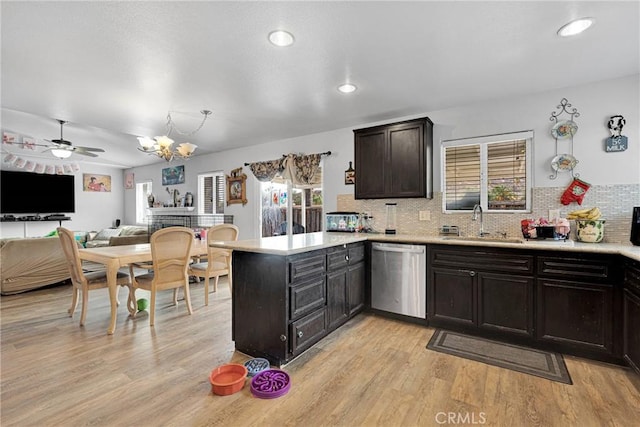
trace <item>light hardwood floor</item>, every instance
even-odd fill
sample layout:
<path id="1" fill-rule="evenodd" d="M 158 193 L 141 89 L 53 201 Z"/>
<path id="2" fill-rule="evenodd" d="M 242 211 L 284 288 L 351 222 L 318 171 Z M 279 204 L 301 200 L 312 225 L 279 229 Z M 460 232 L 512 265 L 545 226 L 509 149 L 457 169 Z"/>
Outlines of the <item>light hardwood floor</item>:
<path id="1" fill-rule="evenodd" d="M 249 357 L 235 351 L 231 337 L 231 301 L 228 287 L 223 280 L 217 293 L 211 294 L 209 307 L 204 306 L 203 284 L 192 284 L 194 314 L 189 316 L 182 301 L 177 308 L 171 305 L 171 291 L 159 296 L 155 327 L 149 328 L 147 314 L 130 320 L 125 305 L 126 289 L 121 290 L 118 322 L 115 334 L 108 337 L 109 305 L 106 289 L 91 292 L 86 327 L 79 327 L 77 315 L 71 320 L 66 314 L 71 299 L 70 286 L 58 287 L 1 298 L 1 408 L 0 421 L 1 426 L 206 426 L 307 426 L 326 425 L 355 426 L 426 426 L 455 425 L 532 426 L 637 426 L 640 422 L 640 378 L 626 368 L 565 356 L 574 385 L 567 385 L 427 350 L 426 345 L 434 330 L 366 314 L 359 315 L 284 368 L 292 376 L 292 388 L 287 395 L 270 401 L 252 397 L 248 385 L 239 393 L 226 397 L 212 395 L 207 375 L 215 366 L 229 362 L 244 362 Z"/>

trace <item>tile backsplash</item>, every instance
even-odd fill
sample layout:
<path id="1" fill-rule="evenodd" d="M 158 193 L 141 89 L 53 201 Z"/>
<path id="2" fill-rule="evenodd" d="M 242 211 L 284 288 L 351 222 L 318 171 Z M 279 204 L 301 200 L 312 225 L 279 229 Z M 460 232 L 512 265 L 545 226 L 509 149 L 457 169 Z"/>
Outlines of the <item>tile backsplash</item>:
<path id="1" fill-rule="evenodd" d="M 562 218 L 570 211 L 577 209 L 598 206 L 602 212 L 602 218 L 606 220 L 604 242 L 629 244 L 632 210 L 632 206 L 640 206 L 640 184 L 625 184 L 623 185 L 612 185 L 592 186 L 587 193 L 581 206 L 574 203 L 567 206 L 560 204 L 559 199 L 567 187 L 533 188 L 532 213 L 484 213 L 484 230 L 494 234 L 507 232 L 508 237 L 522 237 L 520 229 L 520 220 L 526 218 L 548 217 L 550 209 L 559 209 Z M 442 213 L 442 193 L 434 193 L 434 199 L 395 199 L 355 200 L 352 194 L 337 195 L 337 210 L 343 211 L 366 212 L 373 216 L 372 225 L 375 231 L 384 232 L 386 217 L 385 203 L 397 203 L 397 234 L 415 234 L 431 236 L 438 236 L 442 225 L 455 225 L 459 227 L 461 235 L 466 236 L 478 235 L 480 225 L 478 221 L 471 221 L 472 213 Z M 419 211 L 429 211 L 430 220 L 419 221 Z M 575 239 L 574 229 L 575 223 L 571 222 L 572 228 L 570 238 Z"/>

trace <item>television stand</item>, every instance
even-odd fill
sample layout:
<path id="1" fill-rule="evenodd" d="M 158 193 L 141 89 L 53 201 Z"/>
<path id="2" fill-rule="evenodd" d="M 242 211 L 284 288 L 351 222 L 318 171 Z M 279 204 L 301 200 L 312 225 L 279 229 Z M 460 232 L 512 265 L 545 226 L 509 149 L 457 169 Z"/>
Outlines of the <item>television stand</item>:
<path id="1" fill-rule="evenodd" d="M 70 217 L 62 215 L 63 216 L 54 215 L 56 216 L 48 215 L 50 216 L 30 215 L 16 217 L 12 215 L 5 215 L 0 218 L 0 222 L 21 222 L 23 225 L 23 237 L 26 238 L 27 236 L 27 224 L 35 222 L 58 222 L 60 228 L 63 221 L 69 221 L 72 219 Z"/>

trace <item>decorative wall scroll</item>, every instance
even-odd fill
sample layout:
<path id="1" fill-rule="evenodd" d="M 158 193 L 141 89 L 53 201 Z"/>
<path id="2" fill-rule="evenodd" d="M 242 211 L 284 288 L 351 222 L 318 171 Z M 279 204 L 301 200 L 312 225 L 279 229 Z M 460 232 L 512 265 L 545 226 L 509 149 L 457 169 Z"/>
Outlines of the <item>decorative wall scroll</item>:
<path id="1" fill-rule="evenodd" d="M 345 185 L 354 185 L 355 183 L 355 171 L 352 166 L 352 162 L 350 160 L 349 164 L 349 168 L 345 171 Z"/>
<path id="2" fill-rule="evenodd" d="M 226 177 L 227 206 L 233 204 L 242 204 L 243 206 L 247 203 L 246 192 L 246 175 L 242 171 L 242 167 L 232 170 Z"/>

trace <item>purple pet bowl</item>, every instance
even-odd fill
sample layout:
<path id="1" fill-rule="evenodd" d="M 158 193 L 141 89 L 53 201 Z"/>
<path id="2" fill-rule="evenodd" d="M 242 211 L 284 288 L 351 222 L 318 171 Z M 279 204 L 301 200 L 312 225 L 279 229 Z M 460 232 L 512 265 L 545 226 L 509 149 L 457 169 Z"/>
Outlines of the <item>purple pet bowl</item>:
<path id="1" fill-rule="evenodd" d="M 259 398 L 268 399 L 277 398 L 286 394 L 290 390 L 291 383 L 289 375 L 284 371 L 276 369 L 268 369 L 255 374 L 251 382 L 251 391 L 253 395 Z"/>

